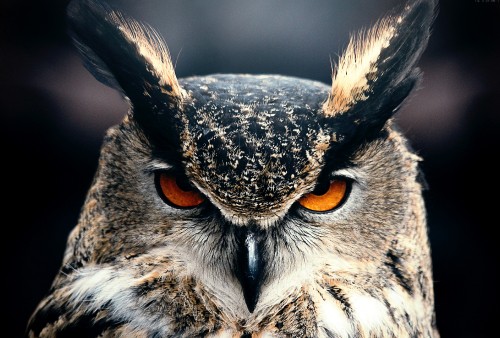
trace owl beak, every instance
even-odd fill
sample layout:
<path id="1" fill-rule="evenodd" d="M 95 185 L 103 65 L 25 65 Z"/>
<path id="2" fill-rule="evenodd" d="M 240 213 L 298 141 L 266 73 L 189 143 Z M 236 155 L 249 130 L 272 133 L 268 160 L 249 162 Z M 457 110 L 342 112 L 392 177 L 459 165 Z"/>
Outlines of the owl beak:
<path id="1" fill-rule="evenodd" d="M 248 227 L 239 227 L 236 232 L 236 236 L 238 243 L 237 261 L 235 274 L 241 284 L 246 305 L 251 314 L 254 311 L 259 298 L 262 279 L 262 273 L 264 269 L 264 265 L 261 246 L 261 235 L 258 231 L 249 229 Z"/>

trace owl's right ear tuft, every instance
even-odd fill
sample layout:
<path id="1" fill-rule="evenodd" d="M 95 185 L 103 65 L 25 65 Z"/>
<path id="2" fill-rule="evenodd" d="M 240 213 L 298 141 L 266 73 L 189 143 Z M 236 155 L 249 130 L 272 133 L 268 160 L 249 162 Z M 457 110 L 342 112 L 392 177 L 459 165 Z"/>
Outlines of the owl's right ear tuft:
<path id="1" fill-rule="evenodd" d="M 340 58 L 333 76 L 331 92 L 323 107 L 323 114 L 338 134 L 342 134 L 345 140 L 352 138 L 354 134 L 363 135 L 368 132 L 375 132 L 381 129 L 388 119 L 398 110 L 402 103 L 414 88 L 418 85 L 420 78 L 420 72 L 416 65 L 427 45 L 430 36 L 432 24 L 436 15 L 436 0 L 412 0 L 394 10 L 393 13 L 381 19 L 372 27 L 353 36 L 344 52 Z"/>
<path id="2" fill-rule="evenodd" d="M 133 118 L 149 136 L 156 134 L 157 138 L 164 138 L 172 133 L 167 130 L 175 125 L 174 116 L 182 103 L 183 97 L 183 91 L 178 82 L 167 46 L 159 34 L 152 28 L 131 18 L 125 16 L 105 3 L 97 0 L 74 0 L 67 6 L 67 19 L 70 34 L 84 61 L 86 68 L 101 82 L 119 90 L 129 99 L 132 106 Z"/>

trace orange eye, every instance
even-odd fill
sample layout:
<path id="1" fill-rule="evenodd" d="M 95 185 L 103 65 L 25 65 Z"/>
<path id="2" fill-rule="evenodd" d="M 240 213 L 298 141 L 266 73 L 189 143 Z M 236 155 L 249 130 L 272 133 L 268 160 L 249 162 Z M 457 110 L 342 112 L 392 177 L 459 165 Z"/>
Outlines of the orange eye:
<path id="1" fill-rule="evenodd" d="M 163 172 L 157 176 L 158 191 L 166 202 L 175 207 L 184 208 L 190 208 L 198 206 L 205 201 L 205 197 L 201 193 L 191 186 L 185 181 L 169 173 Z"/>
<path id="2" fill-rule="evenodd" d="M 329 185 L 325 192 L 315 193 L 313 192 L 306 194 L 297 201 L 303 207 L 310 210 L 320 212 L 329 211 L 340 205 L 344 199 L 347 193 L 347 182 L 344 180 L 332 180 Z"/>

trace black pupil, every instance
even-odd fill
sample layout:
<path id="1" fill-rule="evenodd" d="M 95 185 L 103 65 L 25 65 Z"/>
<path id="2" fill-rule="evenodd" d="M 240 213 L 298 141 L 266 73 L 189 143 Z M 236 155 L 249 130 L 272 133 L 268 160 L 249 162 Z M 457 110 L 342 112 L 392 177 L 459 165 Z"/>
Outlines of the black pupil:
<path id="1" fill-rule="evenodd" d="M 330 186 L 330 182 L 326 181 L 324 181 L 318 183 L 312 193 L 319 196 L 323 195 L 329 190 Z"/>
<path id="2" fill-rule="evenodd" d="M 185 177 L 179 176 L 181 177 L 176 177 L 176 183 L 179 188 L 184 191 L 190 191 L 194 190 L 192 186 L 186 177 Z"/>

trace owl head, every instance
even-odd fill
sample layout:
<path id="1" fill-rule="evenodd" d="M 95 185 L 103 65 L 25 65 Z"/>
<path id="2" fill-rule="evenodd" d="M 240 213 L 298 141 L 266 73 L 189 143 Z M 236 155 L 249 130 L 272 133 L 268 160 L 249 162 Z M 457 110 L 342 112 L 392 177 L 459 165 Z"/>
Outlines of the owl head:
<path id="1" fill-rule="evenodd" d="M 106 132 L 98 168 L 78 223 L 70 235 L 62 269 L 54 284 L 66 302 L 65 308 L 74 312 L 89 298 L 87 314 L 104 310 L 119 322 L 145 321 L 152 327 L 170 332 L 197 332 L 185 322 L 186 309 L 205 311 L 219 319 L 201 324 L 209 333 L 231 322 L 233 332 L 259 332 L 259 327 L 269 327 L 281 312 L 289 320 L 298 310 L 286 313 L 287 305 L 305 303 L 309 289 L 319 290 L 311 302 L 330 296 L 332 305 L 316 306 L 317 322 L 322 314 L 323 330 L 347 337 L 348 332 L 374 333 L 395 320 L 400 333 L 409 326 L 407 317 L 416 324 L 410 333 L 431 332 L 433 313 L 432 278 L 418 157 L 409 147 L 392 118 L 419 82 L 420 72 L 415 66 L 428 42 L 435 5 L 433 1 L 419 0 L 405 4 L 369 28 L 354 35 L 335 65 L 331 84 L 280 75 L 223 74 L 177 78 L 166 44 L 154 29 L 116 11 L 98 0 L 73 1 L 67 9 L 71 34 L 89 70 L 100 81 L 120 91 L 131 106 L 122 122 Z M 365 317 L 367 309 L 385 309 L 373 318 Z M 344 319 L 326 319 L 338 308 Z"/>

